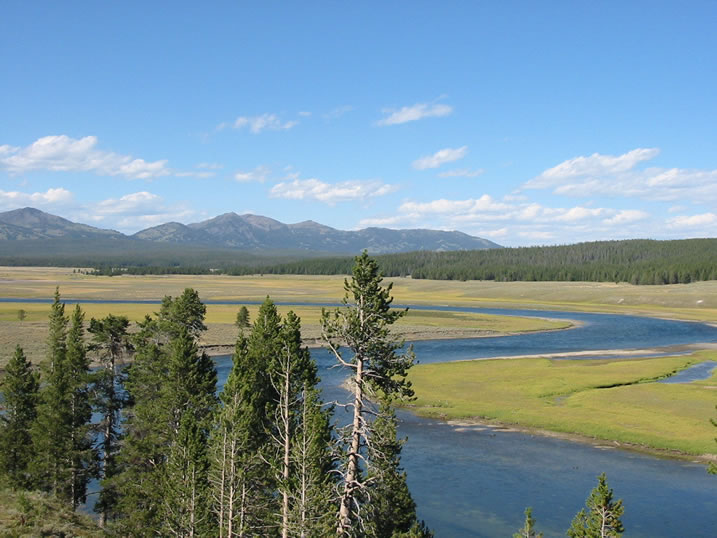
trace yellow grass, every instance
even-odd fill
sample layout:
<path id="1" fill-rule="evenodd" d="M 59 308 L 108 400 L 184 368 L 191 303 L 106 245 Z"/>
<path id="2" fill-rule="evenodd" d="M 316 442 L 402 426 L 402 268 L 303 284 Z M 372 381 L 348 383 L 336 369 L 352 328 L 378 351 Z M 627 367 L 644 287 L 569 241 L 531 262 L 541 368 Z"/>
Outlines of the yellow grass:
<path id="1" fill-rule="evenodd" d="M 395 303 L 412 304 L 515 308 L 528 308 L 627 313 L 710 321 L 717 321 L 717 281 L 660 286 L 635 286 L 627 284 L 581 282 L 539 282 L 447 281 L 415 280 L 408 278 L 388 278 L 385 282 L 394 282 Z M 50 298 L 58 284 L 64 297 L 75 299 L 160 299 L 165 295 L 177 295 L 188 286 L 198 290 L 203 300 L 261 301 L 268 295 L 278 302 L 335 302 L 343 296 L 343 276 L 312 276 L 274 275 L 233 277 L 220 275 L 185 276 L 181 275 L 151 276 L 96 277 L 73 273 L 72 269 L 0 267 L 0 297 L 35 298 Z"/>

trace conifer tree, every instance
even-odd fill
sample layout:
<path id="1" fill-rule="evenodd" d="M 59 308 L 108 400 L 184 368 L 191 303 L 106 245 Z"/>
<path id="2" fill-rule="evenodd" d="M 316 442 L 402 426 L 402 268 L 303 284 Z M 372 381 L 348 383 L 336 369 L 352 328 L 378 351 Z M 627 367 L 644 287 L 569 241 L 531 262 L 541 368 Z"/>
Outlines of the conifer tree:
<path id="1" fill-rule="evenodd" d="M 127 332 L 130 321 L 125 317 L 110 314 L 101 320 L 91 319 L 88 331 L 92 334 L 91 350 L 97 355 L 102 367 L 94 377 L 95 393 L 94 405 L 103 418 L 100 424 L 102 439 L 102 463 L 100 476 L 103 480 L 103 486 L 94 510 L 100 513 L 100 526 L 104 527 L 108 518 L 112 517 L 117 498 L 111 479 L 117 472 L 116 456 L 119 448 L 120 428 L 120 413 L 124 405 L 125 400 L 123 391 L 119 388 L 122 383 L 122 366 L 121 362 L 123 355 L 132 350 Z"/>
<path id="2" fill-rule="evenodd" d="M 608 487 L 606 476 L 603 472 L 598 478 L 598 485 L 591 492 L 586 502 L 587 512 L 584 508 L 576 515 L 567 534 L 571 538 L 605 538 L 620 537 L 625 530 L 620 519 L 624 511 L 622 500 L 613 502 L 613 490 Z"/>
<path id="3" fill-rule="evenodd" d="M 68 498 L 73 509 L 86 500 L 87 486 L 91 478 L 97 476 L 97 455 L 95 450 L 91 423 L 92 413 L 89 362 L 84 336 L 84 315 L 79 305 L 76 305 L 71 317 L 71 325 L 67 337 L 66 356 L 65 365 L 67 369 L 70 422 L 68 446 L 69 484 L 66 485 L 67 492 L 62 496 Z"/>
<path id="4" fill-rule="evenodd" d="M 367 530 L 370 536 L 381 537 L 401 536 L 409 532 L 416 522 L 416 506 L 406 482 L 406 474 L 400 466 L 400 455 L 404 441 L 397 438 L 397 417 L 389 401 L 382 401 L 372 427 L 372 436 L 368 452 L 371 463 L 367 479 L 367 493 L 369 498 Z"/>
<path id="5" fill-rule="evenodd" d="M 117 459 L 118 472 L 110 480 L 110 486 L 117 495 L 116 506 L 116 527 L 120 535 L 134 536 L 157 535 L 161 530 L 160 508 L 163 502 L 161 469 L 166 455 L 166 426 L 169 422 L 168 412 L 162 404 L 161 396 L 167 377 L 166 356 L 159 344 L 160 335 L 157 321 L 147 316 L 139 325 L 139 330 L 132 339 L 135 350 L 134 361 L 128 369 L 125 386 L 129 399 L 123 412 L 125 416 L 125 432 Z"/>
<path id="6" fill-rule="evenodd" d="M 276 522 L 270 521 L 276 504 L 275 482 L 267 452 L 272 419 L 277 407 L 274 389 L 271 382 L 271 373 L 281 352 L 281 319 L 273 302 L 267 297 L 260 309 L 248 337 L 239 334 L 233 358 L 233 366 L 220 398 L 223 405 L 216 422 L 212 437 L 212 470 L 211 474 L 213 505 L 220 527 L 220 536 L 249 536 L 268 532 L 267 528 L 276 527 Z"/>
<path id="7" fill-rule="evenodd" d="M 140 330 L 135 340 L 136 358 L 128 373 L 127 388 L 132 404 L 127 413 L 126 435 L 119 457 L 121 471 L 114 481 L 119 496 L 118 505 L 120 516 L 117 525 L 120 533 L 132 535 L 160 534 L 201 534 L 209 523 L 207 499 L 207 457 L 206 446 L 210 421 L 216 400 L 216 371 L 210 358 L 198 350 L 197 339 L 204 328 L 204 314 L 206 310 L 195 290 L 188 288 L 178 298 L 165 297 L 156 320 L 148 317 L 140 325 Z"/>
<path id="8" fill-rule="evenodd" d="M 333 510 L 335 481 L 334 460 L 331 448 L 332 438 L 331 419 L 333 408 L 322 405 L 319 390 L 305 383 L 300 399 L 299 419 L 292 446 L 290 459 L 292 467 L 288 528 L 291 536 L 309 537 L 331 535 L 335 526 L 335 517 Z"/>
<path id="9" fill-rule="evenodd" d="M 5 374 L 0 380 L 0 390 L 5 411 L 0 417 L 0 475 L 4 475 L 10 487 L 20 489 L 30 489 L 32 485 L 28 467 L 32 459 L 33 451 L 31 428 L 36 418 L 39 382 L 39 376 L 25 356 L 21 346 L 16 346 L 15 353 L 7 365 Z"/>
<path id="10" fill-rule="evenodd" d="M 405 353 L 398 353 L 404 342 L 391 337 L 390 328 L 406 311 L 391 310 L 391 284 L 384 288 L 381 284 L 382 279 L 375 261 L 364 251 L 361 256 L 356 257 L 351 280 L 344 283 L 346 294 L 343 300 L 344 308 L 337 309 L 332 313 L 324 311 L 322 317 L 322 327 L 323 339 L 340 364 L 351 371 L 350 379 L 353 393 L 352 403 L 348 405 L 353 413 L 352 423 L 340 433 L 342 453 L 340 470 L 343 484 L 338 513 L 337 533 L 341 535 L 353 534 L 365 526 L 363 505 L 369 500 L 366 496 L 366 472 L 370 473 L 372 462 L 367 458 L 366 450 L 372 434 L 371 416 L 376 413 L 371 408 L 369 397 L 391 399 L 412 397 L 413 392 L 405 377 L 414 360 L 412 349 Z M 340 345 L 346 345 L 353 354 L 350 358 L 344 359 Z M 363 467 L 359 463 L 361 459 L 365 460 Z"/>
<path id="11" fill-rule="evenodd" d="M 241 329 L 250 327 L 250 319 L 249 312 L 246 306 L 242 306 L 237 314 L 235 323 L 238 328 Z"/>
<path id="12" fill-rule="evenodd" d="M 220 395 L 221 406 L 212 431 L 211 445 L 210 476 L 213 510 L 218 526 L 218 537 L 249 536 L 260 531 L 266 512 L 265 498 L 258 494 L 265 486 L 264 464 L 260 457 L 258 437 L 263 434 L 263 429 L 257 395 L 254 389 L 257 377 L 257 365 L 248 359 L 247 340 L 240 334 L 235 349 L 232 369 Z"/>
<path id="13" fill-rule="evenodd" d="M 536 534 L 535 529 L 535 520 L 532 516 L 532 508 L 529 507 L 525 509 L 525 519 L 523 527 L 518 532 L 513 534 L 513 538 L 543 538 L 543 533 Z"/>
<path id="14" fill-rule="evenodd" d="M 68 320 L 65 314 L 65 305 L 60 300 L 59 288 L 56 289 L 49 316 L 49 333 L 47 343 L 47 356 L 42 365 L 42 381 L 38 397 L 37 418 L 31 430 L 31 435 L 34 448 L 34 455 L 30 468 L 34 485 L 39 489 L 57 495 L 60 489 L 67 481 L 66 459 L 72 419 L 70 414 L 69 387 L 70 382 L 66 364 L 66 341 Z"/>
<path id="15" fill-rule="evenodd" d="M 316 388 L 318 382 L 317 367 L 307 348 L 302 345 L 299 319 L 291 310 L 284 320 L 280 334 L 281 350 L 275 361 L 270 381 L 275 393 L 276 408 L 274 421 L 271 425 L 270 452 L 278 490 L 281 497 L 279 524 L 282 537 L 310 535 L 318 531 L 314 514 L 321 508 L 326 509 L 328 505 L 314 506 L 328 497 L 330 483 L 325 480 L 318 480 L 308 467 L 317 466 L 319 471 L 327 473 L 332 469 L 328 442 L 331 435 L 327 420 L 322 421 L 317 414 L 321 411 L 310 408 L 319 406 Z M 304 402 L 304 398 L 309 398 L 309 402 Z"/>

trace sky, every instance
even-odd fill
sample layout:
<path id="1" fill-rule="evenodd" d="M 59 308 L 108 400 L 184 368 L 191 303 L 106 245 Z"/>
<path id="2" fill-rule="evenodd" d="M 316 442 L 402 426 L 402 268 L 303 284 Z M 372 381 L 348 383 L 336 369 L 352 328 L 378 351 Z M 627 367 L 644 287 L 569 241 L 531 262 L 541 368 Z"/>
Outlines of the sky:
<path id="1" fill-rule="evenodd" d="M 0 211 L 30 206 L 79 222 L 129 233 L 170 221 L 193 223 L 228 212 L 259 214 L 288 223 L 313 220 L 342 230 L 370 227 L 455 229 L 509 246 L 544 245 L 631 238 L 673 239 L 717 235 L 717 1 L 461 1 L 322 2 L 42 1 L 9 0 L 0 4 Z"/>

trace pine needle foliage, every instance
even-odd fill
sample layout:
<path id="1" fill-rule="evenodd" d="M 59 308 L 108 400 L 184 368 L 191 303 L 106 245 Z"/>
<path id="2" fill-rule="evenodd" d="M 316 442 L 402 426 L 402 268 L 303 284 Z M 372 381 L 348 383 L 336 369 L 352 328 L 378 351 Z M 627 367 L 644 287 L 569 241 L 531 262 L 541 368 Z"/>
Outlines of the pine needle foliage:
<path id="1" fill-rule="evenodd" d="M 620 518 L 624 514 L 624 509 L 622 500 L 613 501 L 613 490 L 608 486 L 606 476 L 603 472 L 598 478 L 598 485 L 591 491 L 586 503 L 586 509 L 582 509 L 575 517 L 567 533 L 570 538 L 607 538 L 620 537 L 625 530 Z"/>

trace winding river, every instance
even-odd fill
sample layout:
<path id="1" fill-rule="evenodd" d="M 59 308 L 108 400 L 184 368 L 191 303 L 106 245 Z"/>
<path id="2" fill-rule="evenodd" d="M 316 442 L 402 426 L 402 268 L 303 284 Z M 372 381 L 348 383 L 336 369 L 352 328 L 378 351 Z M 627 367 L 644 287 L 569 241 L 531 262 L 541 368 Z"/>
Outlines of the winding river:
<path id="1" fill-rule="evenodd" d="M 532 506 L 539 530 L 547 536 L 564 536 L 572 518 L 582 507 L 599 474 L 605 471 L 616 496 L 624 499 L 626 536 L 645 537 L 713 537 L 717 528 L 717 477 L 706 474 L 704 465 L 666 459 L 620 450 L 558 439 L 476 426 L 461 427 L 401 412 L 400 435 L 407 437 L 402 460 L 420 515 L 440 537 L 486 537 L 511 536 L 522 524 L 524 507 Z M 503 356 L 558 354 L 579 359 L 615 355 L 624 350 L 647 350 L 658 347 L 717 342 L 717 328 L 706 324 L 621 315 L 524 310 L 443 308 L 447 310 L 576 320 L 580 325 L 570 330 L 488 338 L 422 341 L 413 343 L 417 358 L 423 363 Z M 325 400 L 346 401 L 346 394 L 340 386 L 345 373 L 331 366 L 335 363 L 325 350 L 317 349 L 311 351 L 320 366 Z M 220 381 L 226 379 L 230 365 L 230 356 L 217 357 Z M 659 351 L 648 351 L 641 355 L 658 355 Z M 339 421 L 344 411 L 337 409 Z"/>
<path id="2" fill-rule="evenodd" d="M 600 446 L 479 426 L 458 426 L 401 412 L 400 435 L 407 437 L 402 459 L 419 514 L 440 537 L 486 537 L 511 536 L 522 524 L 524 507 L 532 506 L 538 529 L 547 536 L 564 536 L 572 518 L 582 507 L 599 474 L 605 471 L 616 497 L 624 499 L 626 537 L 714 537 L 717 532 L 717 477 L 707 474 L 703 465 L 651 456 Z M 653 356 L 668 353 L 655 348 L 717 342 L 717 328 L 707 324 L 632 316 L 569 312 L 416 306 L 410 308 L 568 319 L 579 322 L 577 327 L 569 330 L 485 338 L 423 341 L 415 342 L 414 347 L 418 360 L 425 363 L 505 356 L 560 354 L 563 358 L 578 359 L 623 355 L 626 350 L 641 350 L 632 356 Z M 312 353 L 319 364 L 325 401 L 345 401 L 347 395 L 340 386 L 345 376 L 325 350 L 315 348 Z M 221 384 L 225 381 L 231 364 L 230 356 L 215 357 Z M 337 419 L 342 421 L 343 410 L 337 409 Z"/>

